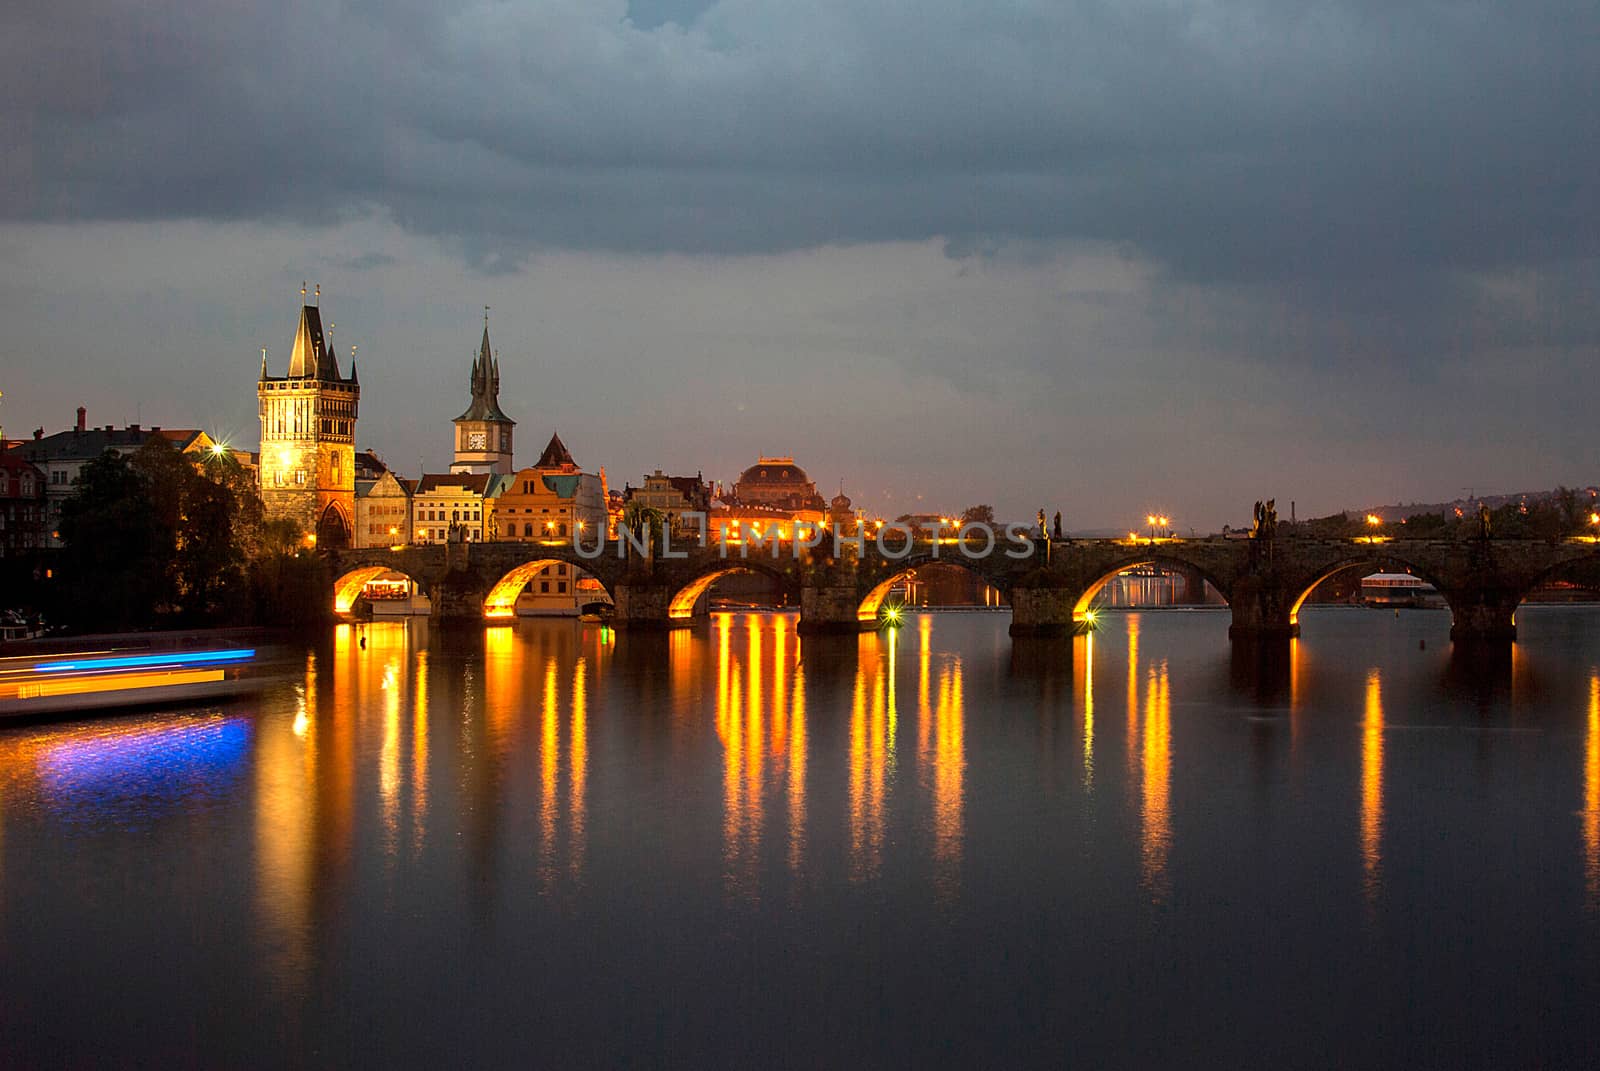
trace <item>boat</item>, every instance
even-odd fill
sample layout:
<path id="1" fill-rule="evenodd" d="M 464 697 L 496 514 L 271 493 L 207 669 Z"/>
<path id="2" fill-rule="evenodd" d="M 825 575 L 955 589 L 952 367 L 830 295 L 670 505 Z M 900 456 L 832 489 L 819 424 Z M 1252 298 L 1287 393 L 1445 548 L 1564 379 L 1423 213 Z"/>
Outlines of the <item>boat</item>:
<path id="1" fill-rule="evenodd" d="M 207 702 L 260 689 L 272 678 L 266 667 L 273 661 L 271 649 L 255 643 L 240 642 L 248 637 L 203 633 L 153 633 L 7 645 L 0 659 L 0 719 L 47 717 L 125 707 Z"/>
<path id="2" fill-rule="evenodd" d="M 1414 575 L 1403 573 L 1376 573 L 1361 578 L 1360 597 L 1364 605 L 1377 608 L 1419 608 L 1444 606 L 1445 602 L 1434 585 Z"/>

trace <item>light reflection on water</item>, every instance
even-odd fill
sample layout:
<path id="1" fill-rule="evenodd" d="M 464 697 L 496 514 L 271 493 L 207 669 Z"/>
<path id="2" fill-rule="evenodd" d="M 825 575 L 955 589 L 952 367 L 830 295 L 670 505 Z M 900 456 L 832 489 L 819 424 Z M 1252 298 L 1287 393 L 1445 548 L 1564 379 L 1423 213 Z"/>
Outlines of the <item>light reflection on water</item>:
<path id="1" fill-rule="evenodd" d="M 899 631 L 817 639 L 797 636 L 793 614 L 718 615 L 696 632 L 622 636 L 564 620 L 445 632 L 418 621 L 342 626 L 306 658 L 303 678 L 251 704 L 0 731 L 0 1000 L 13 1012 L 0 1040 L 18 1054 L 170 1056 L 196 1044 L 224 1063 L 322 1062 L 354 1052 L 386 1063 L 501 1062 L 535 1037 L 552 1062 L 610 1062 L 666 1044 L 692 1064 L 934 1060 L 1051 1065 L 1068 1046 L 1091 1063 L 1143 1065 L 1205 1050 L 1241 1066 L 1317 1056 L 1352 1065 L 1395 1056 L 1349 1024 L 1377 1025 L 1407 1001 L 1434 1056 L 1448 1063 L 1537 1062 L 1583 1040 L 1600 977 L 1587 956 L 1600 924 L 1600 669 L 1591 652 L 1600 610 L 1524 611 L 1522 644 L 1500 659 L 1451 652 L 1445 615 L 1308 611 L 1304 636 L 1271 658 L 1229 647 L 1222 613 L 1107 614 L 1097 635 L 1011 644 L 999 615 L 914 614 Z M 176 969 L 209 992 L 204 1002 L 148 999 Z M 472 1027 L 448 1052 L 428 1040 L 441 1020 Z M 1044 1015 L 1052 999 L 1100 1009 L 1089 1017 Z M 1164 1008 L 1161 1040 L 1139 1032 L 1151 1004 Z M 1269 1010 L 1287 1001 L 1297 1008 L 1292 1030 Z M 1349 995 L 1326 1011 L 1313 997 L 1332 988 Z M 50 967 L 75 963 L 69 992 Z M 1209 963 L 1239 963 L 1219 985 Z"/>

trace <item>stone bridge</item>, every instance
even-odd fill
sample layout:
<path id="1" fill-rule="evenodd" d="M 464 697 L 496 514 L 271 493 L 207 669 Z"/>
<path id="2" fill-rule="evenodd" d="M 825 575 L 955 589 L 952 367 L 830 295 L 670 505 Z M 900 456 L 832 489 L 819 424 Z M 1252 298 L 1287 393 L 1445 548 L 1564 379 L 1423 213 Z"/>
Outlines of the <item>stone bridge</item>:
<path id="1" fill-rule="evenodd" d="M 1090 602 L 1105 583 L 1126 570 L 1149 564 L 1203 577 L 1227 600 L 1233 617 L 1229 635 L 1239 638 L 1286 638 L 1298 634 L 1299 607 L 1319 583 L 1345 570 L 1409 572 L 1435 585 L 1453 613 L 1452 639 L 1508 641 L 1515 637 L 1515 610 L 1531 589 L 1555 571 L 1600 556 L 1594 541 L 1305 539 L 1279 538 L 1176 540 L 1036 540 L 992 545 L 948 539 L 879 549 L 869 538 L 863 549 L 805 548 L 786 543 L 757 549 L 716 545 L 652 554 L 621 544 L 606 544 L 599 557 L 584 557 L 568 543 L 487 542 L 325 551 L 334 580 L 334 610 L 347 613 L 364 583 L 388 570 L 409 576 L 429 598 L 435 618 L 480 620 L 511 615 L 522 587 L 545 564 L 566 563 L 598 579 L 614 601 L 613 623 L 620 628 L 675 628 L 694 623 L 706 592 L 720 577 L 739 572 L 766 574 L 800 611 L 800 632 L 856 631 L 876 626 L 881 603 L 892 585 L 914 569 L 938 562 L 967 569 L 1006 595 L 1012 607 L 1011 635 L 1049 635 L 1091 627 Z"/>

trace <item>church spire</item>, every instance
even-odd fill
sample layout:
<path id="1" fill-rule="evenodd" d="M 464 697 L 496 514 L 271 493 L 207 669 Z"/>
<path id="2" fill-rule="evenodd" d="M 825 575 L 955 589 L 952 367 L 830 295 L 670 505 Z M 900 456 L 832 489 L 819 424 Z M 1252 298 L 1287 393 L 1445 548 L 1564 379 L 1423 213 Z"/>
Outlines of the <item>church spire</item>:
<path id="1" fill-rule="evenodd" d="M 488 306 L 485 306 L 485 318 L 479 349 L 473 361 L 470 374 L 471 405 L 468 410 L 456 419 L 460 421 L 485 421 L 513 424 L 512 420 L 503 413 L 498 405 L 499 373 L 498 363 L 494 357 L 488 333 Z"/>
<path id="2" fill-rule="evenodd" d="M 318 306 L 303 305 L 289 364 L 288 379 L 315 379 L 340 380 L 336 356 L 327 346 Z"/>

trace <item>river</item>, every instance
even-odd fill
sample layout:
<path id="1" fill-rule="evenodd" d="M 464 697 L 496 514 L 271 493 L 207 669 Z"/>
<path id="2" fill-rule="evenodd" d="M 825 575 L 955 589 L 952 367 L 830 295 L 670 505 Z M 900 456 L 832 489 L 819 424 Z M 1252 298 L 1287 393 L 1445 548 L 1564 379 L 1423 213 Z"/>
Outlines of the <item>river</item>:
<path id="1" fill-rule="evenodd" d="M 790 614 L 718 615 L 695 631 L 643 636 L 560 620 L 448 631 L 417 621 L 339 627 L 264 695 L 220 706 L 0 730 L 0 1053 L 6 1066 L 139 1063 L 151 1066 L 1230 1066 L 1580 1066 L 1600 1048 L 1600 609 L 1532 606 L 1520 615 L 1521 640 L 1499 657 L 1452 654 L 1446 612 L 1311 609 L 1286 658 L 1231 649 L 1226 610 L 1107 613 L 1093 637 L 1012 643 L 1004 613 L 912 614 L 899 632 L 802 640 Z"/>

